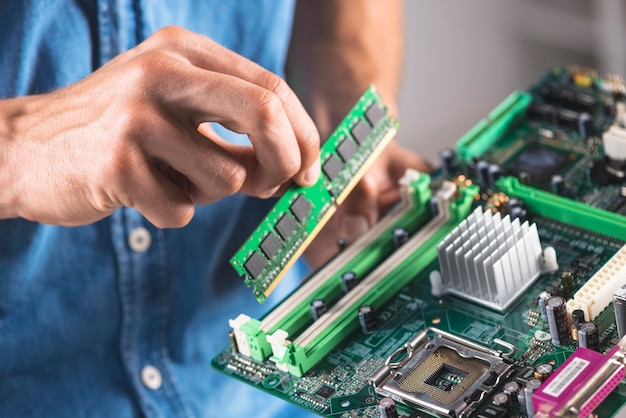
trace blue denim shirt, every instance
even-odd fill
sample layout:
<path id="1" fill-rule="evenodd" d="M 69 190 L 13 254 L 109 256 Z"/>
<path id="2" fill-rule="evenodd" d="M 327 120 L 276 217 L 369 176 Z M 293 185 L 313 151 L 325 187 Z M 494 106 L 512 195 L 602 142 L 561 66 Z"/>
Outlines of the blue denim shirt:
<path id="1" fill-rule="evenodd" d="M 228 320 L 243 312 L 258 317 L 272 302 L 260 306 L 227 261 L 268 209 L 270 202 L 235 196 L 198 210 L 189 226 L 175 230 L 156 229 L 133 209 L 118 209 L 112 216 L 91 225 L 71 228 L 38 224 L 21 219 L 0 220 L 0 416 L 136 417 L 266 417 L 307 415 L 304 411 L 234 380 L 223 377 L 210 368 L 210 359 L 228 343 Z M 293 12 L 293 0 L 167 0 L 8 0 L 0 2 L 0 97 L 11 97 L 50 91 L 78 81 L 115 56 L 140 42 L 160 27 L 174 24 L 202 33 L 280 74 L 283 66 Z M 220 134 L 240 143 L 248 138 L 227 132 L 217 125 Z"/>

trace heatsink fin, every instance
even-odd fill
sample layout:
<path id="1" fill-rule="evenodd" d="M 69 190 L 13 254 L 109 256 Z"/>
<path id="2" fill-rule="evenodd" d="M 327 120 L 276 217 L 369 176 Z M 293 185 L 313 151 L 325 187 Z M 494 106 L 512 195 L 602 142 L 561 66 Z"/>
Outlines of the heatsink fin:
<path id="1" fill-rule="evenodd" d="M 523 293 L 544 270 L 552 270 L 556 264 L 555 260 L 544 263 L 541 245 L 536 225 L 525 222 L 521 224 L 517 218 L 512 221 L 509 216 L 501 218 L 499 214 L 477 209 L 456 227 L 438 246 L 438 254 L 445 293 L 453 294 L 499 311 L 504 311 Z M 550 251 L 550 256 L 555 257 L 554 252 Z"/>

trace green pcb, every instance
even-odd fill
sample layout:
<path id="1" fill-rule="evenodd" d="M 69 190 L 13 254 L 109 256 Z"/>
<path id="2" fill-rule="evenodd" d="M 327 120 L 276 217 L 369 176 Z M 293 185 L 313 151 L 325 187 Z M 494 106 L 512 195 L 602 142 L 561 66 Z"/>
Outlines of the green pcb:
<path id="1" fill-rule="evenodd" d="M 321 148 L 322 175 L 316 184 L 307 188 L 295 185 L 288 189 L 257 228 L 231 260 L 231 264 L 240 275 L 244 276 L 246 285 L 254 287 L 254 294 L 259 302 L 263 302 L 273 290 L 283 276 L 324 226 L 376 157 L 394 136 L 397 130 L 397 121 L 386 113 L 386 108 L 381 104 L 380 97 L 374 86 L 370 86 Z"/>

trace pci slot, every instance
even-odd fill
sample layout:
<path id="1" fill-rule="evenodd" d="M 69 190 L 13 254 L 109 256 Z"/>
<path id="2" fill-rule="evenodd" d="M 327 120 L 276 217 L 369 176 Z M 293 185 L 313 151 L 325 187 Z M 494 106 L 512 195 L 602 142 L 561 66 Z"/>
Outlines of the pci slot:
<path id="1" fill-rule="evenodd" d="M 510 95 L 492 111 L 489 113 L 488 117 L 480 121 L 456 142 L 457 154 L 467 162 L 470 162 L 473 158 L 481 155 L 494 145 L 509 127 L 519 116 L 524 114 L 528 106 L 532 100 L 532 94 L 522 91 L 515 91 Z"/>
<path id="2" fill-rule="evenodd" d="M 570 225 L 578 228 L 582 228 L 622 240 L 626 237 L 626 217 L 557 195 L 521 184 L 516 177 L 503 177 L 497 181 L 498 188 L 510 197 L 520 198 L 530 213 Z"/>
<path id="3" fill-rule="evenodd" d="M 458 191 L 452 183 L 446 182 L 437 194 L 438 214 L 415 235 L 331 308 L 292 342 L 285 340 L 281 342 L 281 338 L 286 339 L 287 333 L 277 330 L 278 338 L 274 334 L 268 338 L 272 340 L 275 349 L 273 359 L 280 368 L 286 368 L 292 375 L 301 376 L 323 357 L 344 338 L 357 327 L 357 311 L 361 305 L 370 305 L 376 310 L 410 281 L 414 278 L 415 272 L 420 271 L 430 264 L 437 256 L 436 246 L 470 211 L 478 190 L 477 186 L 470 186 Z"/>

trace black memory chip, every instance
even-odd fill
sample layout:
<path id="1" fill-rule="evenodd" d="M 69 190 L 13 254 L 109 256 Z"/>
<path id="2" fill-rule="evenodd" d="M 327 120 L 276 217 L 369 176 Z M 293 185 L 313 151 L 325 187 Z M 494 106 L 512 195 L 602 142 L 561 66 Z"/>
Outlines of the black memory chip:
<path id="1" fill-rule="evenodd" d="M 257 278 L 261 274 L 267 263 L 263 258 L 258 252 L 254 252 L 252 256 L 245 262 L 245 267 L 248 272 L 253 278 Z"/>
<path id="2" fill-rule="evenodd" d="M 342 169 L 342 163 L 338 157 L 337 158 L 333 153 L 326 161 L 323 165 L 322 169 L 330 181 L 333 181 Z"/>
<path id="3" fill-rule="evenodd" d="M 273 233 L 269 233 L 263 240 L 260 246 L 263 252 L 270 261 L 281 248 L 281 244 L 279 240 Z"/>
<path id="4" fill-rule="evenodd" d="M 350 138 L 346 137 L 340 144 L 337 149 L 337 151 L 344 162 L 346 162 L 353 156 L 357 149 L 357 145 Z"/>
<path id="5" fill-rule="evenodd" d="M 301 222 L 306 219 L 311 211 L 312 207 L 310 203 L 300 194 L 290 207 L 291 211 L 297 220 Z"/>
<path id="6" fill-rule="evenodd" d="M 352 127 L 351 132 L 356 141 L 359 145 L 363 143 L 367 138 L 371 130 L 371 128 L 367 122 L 363 119 L 361 119 Z"/>
<path id="7" fill-rule="evenodd" d="M 320 397 L 324 399 L 327 399 L 335 393 L 335 389 L 329 386 L 325 385 L 324 385 L 320 387 L 320 388 L 315 394 Z"/>
<path id="8" fill-rule="evenodd" d="M 288 214 L 284 214 L 281 218 L 276 225 L 276 229 L 283 240 L 287 240 L 294 232 L 296 230 L 297 226 L 296 222 Z"/>
<path id="9" fill-rule="evenodd" d="M 372 126 L 376 126 L 385 116 L 385 112 L 383 108 L 377 103 L 373 103 L 365 113 L 367 118 Z"/>

